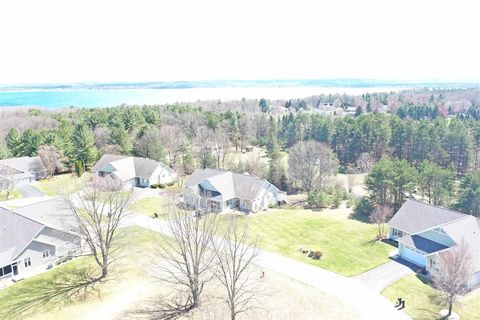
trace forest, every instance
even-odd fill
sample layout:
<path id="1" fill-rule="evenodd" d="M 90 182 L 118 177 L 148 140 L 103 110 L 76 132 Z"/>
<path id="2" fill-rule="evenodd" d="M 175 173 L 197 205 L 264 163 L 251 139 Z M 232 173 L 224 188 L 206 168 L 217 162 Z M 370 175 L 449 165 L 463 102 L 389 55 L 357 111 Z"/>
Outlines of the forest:
<path id="1" fill-rule="evenodd" d="M 211 167 L 251 173 L 268 179 L 282 190 L 312 194 L 325 191 L 322 184 L 311 184 L 296 172 L 328 162 L 326 167 L 318 166 L 320 171 L 347 173 L 369 173 L 366 183 L 372 195 L 370 200 L 381 203 L 389 202 L 398 207 L 410 193 L 416 192 L 427 202 L 454 208 L 475 215 L 480 215 L 480 89 L 435 90 L 418 89 L 398 92 L 366 94 L 360 96 L 338 95 L 321 95 L 303 99 L 279 100 L 200 101 L 195 103 L 154 106 L 120 106 L 113 108 L 70 108 L 62 110 L 38 109 L 5 109 L 0 111 L 0 158 L 39 155 L 53 164 L 52 173 L 68 170 L 83 170 L 93 165 L 100 156 L 106 153 L 132 155 L 163 161 L 182 175 L 188 175 L 196 168 Z M 232 161 L 227 154 L 244 152 L 247 146 L 257 146 L 266 150 L 266 163 L 254 158 Z M 328 115 L 322 112 L 329 108 L 356 111 L 350 115 Z"/>

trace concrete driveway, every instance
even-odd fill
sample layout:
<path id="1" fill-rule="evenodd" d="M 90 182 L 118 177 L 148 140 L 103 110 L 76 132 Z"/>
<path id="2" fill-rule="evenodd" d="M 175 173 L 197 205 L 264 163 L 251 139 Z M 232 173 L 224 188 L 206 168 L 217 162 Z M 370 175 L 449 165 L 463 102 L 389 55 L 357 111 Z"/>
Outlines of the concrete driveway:
<path id="1" fill-rule="evenodd" d="M 394 304 L 376 291 L 353 278 L 346 277 L 329 271 L 270 252 L 259 250 L 258 255 L 253 263 L 265 269 L 267 275 L 269 270 L 281 274 L 318 289 L 352 306 L 358 314 L 360 319 L 376 320 L 377 319 L 402 320 L 411 319 L 407 314 L 394 308 Z M 151 218 L 144 215 L 133 215 L 123 221 L 121 227 L 134 226 L 140 226 L 166 235 L 170 234 L 167 222 Z"/>
<path id="2" fill-rule="evenodd" d="M 401 259 L 392 258 L 392 261 L 386 263 L 382 265 L 364 273 L 352 278 L 367 286 L 377 292 L 382 292 L 385 288 L 389 286 L 393 283 L 407 276 L 415 273 L 412 269 L 413 265 Z"/>
<path id="3" fill-rule="evenodd" d="M 16 188 L 23 196 L 25 198 L 41 197 L 44 196 L 44 193 L 40 191 L 40 190 L 33 186 L 28 184 L 24 184 L 24 185 L 17 186 Z"/>

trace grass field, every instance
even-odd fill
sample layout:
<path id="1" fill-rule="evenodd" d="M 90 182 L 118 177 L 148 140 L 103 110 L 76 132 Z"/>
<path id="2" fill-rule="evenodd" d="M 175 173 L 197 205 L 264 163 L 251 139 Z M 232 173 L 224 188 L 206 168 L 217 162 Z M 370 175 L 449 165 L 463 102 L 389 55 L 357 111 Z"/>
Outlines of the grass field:
<path id="1" fill-rule="evenodd" d="M 287 209 L 271 210 L 247 217 L 251 235 L 258 237 L 258 244 L 260 248 L 277 253 L 347 276 L 357 275 L 389 261 L 388 256 L 393 247 L 375 240 L 377 226 L 352 219 L 345 213 L 351 210 L 343 208 L 344 209 L 328 210 L 317 212 L 300 209 Z M 313 260 L 297 251 L 299 247 L 322 251 L 324 257 L 320 260 Z"/>
<path id="2" fill-rule="evenodd" d="M 59 194 L 64 191 L 74 191 L 76 187 L 88 181 L 91 177 L 91 173 L 85 173 L 81 178 L 77 178 L 77 177 L 71 174 L 64 174 L 55 176 L 51 178 L 42 180 L 38 182 L 35 186 L 41 191 L 50 196 L 55 196 Z"/>
<path id="3" fill-rule="evenodd" d="M 19 199 L 23 198 L 23 196 L 20 192 L 15 189 L 10 193 L 10 194 L 7 200 L 6 198 L 6 193 L 1 191 L 0 192 L 0 201 L 5 201 L 10 200 Z"/>
<path id="4" fill-rule="evenodd" d="M 410 276 L 398 281 L 383 291 L 382 294 L 396 303 L 397 297 L 403 297 L 406 301 L 406 312 L 414 319 L 419 319 L 432 320 L 439 319 L 439 311 L 446 308 L 442 303 L 441 297 L 439 292 L 431 287 L 428 283 L 425 283 L 415 275 Z M 480 319 L 480 292 L 474 292 L 461 299 L 458 304 L 452 310 L 459 315 L 461 319 L 470 320 L 476 320 Z"/>
<path id="5" fill-rule="evenodd" d="M 160 219 L 167 220 L 168 218 L 167 210 L 164 210 L 166 205 L 166 200 L 160 197 L 148 197 L 150 198 L 145 198 L 138 201 L 133 205 L 132 210 L 137 213 L 141 213 L 153 217 L 154 212 L 158 213 L 158 218 Z"/>

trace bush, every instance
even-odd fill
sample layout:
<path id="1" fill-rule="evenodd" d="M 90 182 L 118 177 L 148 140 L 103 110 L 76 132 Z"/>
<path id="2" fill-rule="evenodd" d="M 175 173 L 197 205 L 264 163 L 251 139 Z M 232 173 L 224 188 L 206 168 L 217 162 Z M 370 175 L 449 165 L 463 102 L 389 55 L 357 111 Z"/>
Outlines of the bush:
<path id="1" fill-rule="evenodd" d="M 170 182 L 165 184 L 167 185 L 165 186 L 172 186 L 176 183 L 174 182 Z"/>
<path id="2" fill-rule="evenodd" d="M 373 206 L 370 201 L 367 197 L 362 197 L 358 199 L 355 204 L 354 213 L 357 215 L 365 216 L 365 217 L 369 216 L 373 209 Z"/>
<path id="3" fill-rule="evenodd" d="M 347 174 L 348 172 L 348 167 L 346 166 L 340 166 L 338 170 L 339 173 L 342 174 Z"/>
<path id="4" fill-rule="evenodd" d="M 160 183 L 156 185 L 158 186 L 157 187 L 162 189 L 166 187 L 166 185 L 161 183 Z"/>
<path id="5" fill-rule="evenodd" d="M 331 201 L 329 195 L 322 191 L 316 190 L 318 191 L 313 191 L 309 193 L 308 192 L 307 201 L 307 208 L 314 209 L 312 210 L 317 210 L 328 207 Z"/>
<path id="6" fill-rule="evenodd" d="M 150 187 L 153 189 L 157 189 L 158 188 L 158 184 L 152 184 Z"/>

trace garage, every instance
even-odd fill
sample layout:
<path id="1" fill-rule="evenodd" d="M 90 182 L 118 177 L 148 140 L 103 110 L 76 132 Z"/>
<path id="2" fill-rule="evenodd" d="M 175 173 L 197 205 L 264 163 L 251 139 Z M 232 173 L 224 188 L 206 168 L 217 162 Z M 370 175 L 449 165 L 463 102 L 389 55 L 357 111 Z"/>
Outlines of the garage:
<path id="1" fill-rule="evenodd" d="M 414 263 L 419 266 L 424 267 L 426 266 L 426 259 L 420 251 L 414 248 L 407 246 L 403 244 L 400 244 L 399 253 L 400 251 L 400 256 L 404 259 L 410 262 Z"/>

